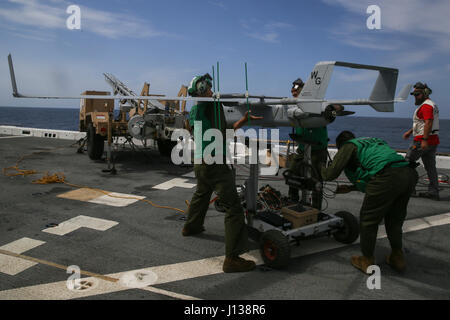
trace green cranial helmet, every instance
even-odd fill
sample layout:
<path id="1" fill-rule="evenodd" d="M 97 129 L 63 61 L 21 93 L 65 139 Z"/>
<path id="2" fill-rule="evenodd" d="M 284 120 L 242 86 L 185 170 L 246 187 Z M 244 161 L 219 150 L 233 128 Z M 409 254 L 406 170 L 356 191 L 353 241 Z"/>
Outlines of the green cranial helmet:
<path id="1" fill-rule="evenodd" d="M 197 76 L 192 79 L 189 85 L 188 90 L 188 94 L 191 96 L 198 96 L 204 94 L 208 89 L 212 87 L 212 78 L 208 73 L 202 76 Z"/>

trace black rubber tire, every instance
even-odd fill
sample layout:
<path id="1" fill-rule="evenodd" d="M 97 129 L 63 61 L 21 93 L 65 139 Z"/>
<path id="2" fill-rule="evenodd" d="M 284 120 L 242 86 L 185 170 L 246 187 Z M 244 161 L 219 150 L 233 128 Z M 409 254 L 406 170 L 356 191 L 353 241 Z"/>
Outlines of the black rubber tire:
<path id="1" fill-rule="evenodd" d="M 220 200 L 218 199 L 214 201 L 214 206 L 216 210 L 216 211 L 221 212 L 226 212 L 225 206 L 224 208 L 220 203 Z"/>
<path id="2" fill-rule="evenodd" d="M 173 148 L 177 143 L 177 141 L 165 140 L 160 139 L 158 140 L 157 141 L 158 149 L 161 155 L 165 157 L 170 157 Z"/>
<path id="3" fill-rule="evenodd" d="M 281 232 L 277 230 L 269 230 L 261 234 L 260 245 L 260 249 L 261 255 L 265 264 L 269 267 L 276 269 L 282 268 L 288 265 L 290 260 L 291 251 L 291 247 L 289 243 L 288 238 Z"/>
<path id="4" fill-rule="evenodd" d="M 87 148 L 88 154 L 90 159 L 94 160 L 98 160 L 102 157 L 104 150 L 104 137 L 98 134 L 96 134 L 96 131 L 92 123 L 89 123 L 87 133 Z"/>
<path id="5" fill-rule="evenodd" d="M 359 236 L 359 223 L 356 217 L 350 213 L 346 211 L 340 211 L 335 214 L 335 216 L 342 218 L 344 222 L 344 226 L 338 231 L 333 234 L 336 241 L 346 244 L 350 244 L 356 241 Z"/>

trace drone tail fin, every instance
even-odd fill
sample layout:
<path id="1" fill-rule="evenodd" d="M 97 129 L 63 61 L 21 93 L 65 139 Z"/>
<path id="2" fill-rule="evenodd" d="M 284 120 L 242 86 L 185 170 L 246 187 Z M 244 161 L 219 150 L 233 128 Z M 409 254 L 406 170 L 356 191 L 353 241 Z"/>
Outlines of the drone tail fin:
<path id="1" fill-rule="evenodd" d="M 400 92 L 400 93 L 396 99 L 394 100 L 397 102 L 404 102 L 406 101 L 408 97 L 410 92 L 413 85 L 411 84 L 406 84 L 402 89 Z"/>
<path id="2" fill-rule="evenodd" d="M 394 98 L 398 75 L 398 69 L 379 69 L 379 74 L 371 93 L 369 100 L 374 102 L 370 104 L 376 111 L 383 112 L 394 112 Z M 380 104 L 375 102 L 380 101 Z"/>
<path id="3" fill-rule="evenodd" d="M 9 54 L 8 57 L 8 61 L 10 73 L 11 81 L 13 92 L 13 96 L 16 97 L 20 97 L 20 95 L 18 92 L 15 75 L 13 65 L 11 54 Z"/>
<path id="4" fill-rule="evenodd" d="M 334 67 L 334 62 L 318 62 L 315 66 L 304 86 L 300 94 L 300 97 L 308 99 L 324 99 L 331 77 Z"/>

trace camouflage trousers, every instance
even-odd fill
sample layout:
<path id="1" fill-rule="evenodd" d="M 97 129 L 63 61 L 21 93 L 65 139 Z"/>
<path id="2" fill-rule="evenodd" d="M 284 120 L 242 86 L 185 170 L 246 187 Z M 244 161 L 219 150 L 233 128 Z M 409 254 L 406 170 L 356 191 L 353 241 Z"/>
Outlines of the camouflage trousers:
<path id="1" fill-rule="evenodd" d="M 185 228 L 189 230 L 196 231 L 202 229 L 213 191 L 216 192 L 220 200 L 220 204 L 226 209 L 225 218 L 225 252 L 227 257 L 236 257 L 244 252 L 248 251 L 248 236 L 244 213 L 240 199 L 237 193 L 235 182 L 231 169 L 225 164 L 214 164 L 210 165 L 204 164 L 198 164 L 193 166 L 197 181 L 197 187 L 189 206 Z"/>

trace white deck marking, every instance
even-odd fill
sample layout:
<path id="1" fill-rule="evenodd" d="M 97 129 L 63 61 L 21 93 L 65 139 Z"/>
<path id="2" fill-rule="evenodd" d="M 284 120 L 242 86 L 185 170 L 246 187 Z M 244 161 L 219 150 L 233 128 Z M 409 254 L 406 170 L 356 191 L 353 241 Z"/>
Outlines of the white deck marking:
<path id="1" fill-rule="evenodd" d="M 37 263 L 23 259 L 2 254 L 0 254 L 0 272 L 10 275 L 16 275 L 21 272 L 37 264 Z M 25 252 L 41 245 L 46 242 L 27 238 L 25 237 L 7 244 L 0 247 L 1 250 L 9 251 L 14 253 L 21 254 Z"/>
<path id="2" fill-rule="evenodd" d="M 44 232 L 57 235 L 62 236 L 83 227 L 94 229 L 100 231 L 104 231 L 118 224 L 118 222 L 103 219 L 95 218 L 81 215 L 63 222 L 58 225 L 59 226 L 49 228 L 42 230 Z"/>
<path id="3" fill-rule="evenodd" d="M 152 188 L 162 190 L 168 190 L 174 187 L 188 188 L 192 188 L 196 186 L 196 184 L 188 183 L 185 182 L 189 180 L 187 179 L 175 178 L 173 179 L 168 181 L 164 183 L 157 185 Z"/>
<path id="4" fill-rule="evenodd" d="M 65 281 L 38 285 L 8 290 L 0 291 L 0 299 L 67 299 L 92 296 L 100 294 L 105 294 L 130 289 L 117 283 L 99 280 L 99 285 L 91 290 L 84 292 L 74 292 L 67 289 Z M 124 274 L 130 272 L 141 272 L 146 271 L 155 273 L 158 278 L 154 285 L 212 275 L 223 273 L 222 266 L 224 260 L 224 256 L 219 256 L 199 260 L 152 267 L 122 272 L 108 275 L 110 277 L 119 279 Z M 342 247 L 351 246 L 338 243 L 334 240 L 329 238 L 319 238 L 310 241 L 299 247 L 294 247 L 292 253 L 293 258 L 326 251 Z M 432 227 L 450 224 L 450 213 L 446 213 L 439 215 L 405 221 L 404 228 L 405 233 L 426 229 Z M 262 260 L 260 256 L 259 250 L 254 250 L 242 256 L 245 258 L 254 260 L 258 265 L 262 264 Z M 384 226 L 379 229 L 379 238 L 385 238 Z M 150 287 L 149 291 L 163 294 L 163 290 L 160 292 L 156 292 L 161 289 Z M 181 295 L 177 298 L 183 299 L 188 296 Z M 358 243 L 359 239 L 354 244 Z"/>
<path id="5" fill-rule="evenodd" d="M 95 189 L 83 188 L 78 189 L 74 190 L 61 194 L 57 195 L 57 197 L 67 199 L 76 200 L 98 204 L 107 205 L 117 207 L 124 207 L 134 203 L 145 198 L 144 196 L 140 196 L 129 194 L 118 193 L 106 191 L 102 191 Z"/>
<path id="6" fill-rule="evenodd" d="M 124 207 L 139 201 L 138 199 L 144 199 L 145 197 L 143 196 L 131 195 L 119 193 L 114 193 L 114 192 L 109 195 L 104 195 L 100 197 L 87 201 L 91 203 L 102 204 L 117 207 Z M 130 197 L 135 199 L 129 199 L 126 197 Z M 119 198 L 122 197 L 124 198 Z"/>

